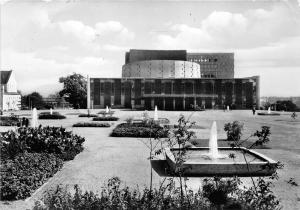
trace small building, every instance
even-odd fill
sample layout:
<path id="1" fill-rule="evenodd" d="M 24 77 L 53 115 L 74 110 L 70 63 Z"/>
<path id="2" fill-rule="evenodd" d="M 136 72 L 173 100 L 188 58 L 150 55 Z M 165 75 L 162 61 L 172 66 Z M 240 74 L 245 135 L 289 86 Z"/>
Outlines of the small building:
<path id="1" fill-rule="evenodd" d="M 0 71 L 0 110 L 5 110 L 3 111 L 12 110 L 19 110 L 21 106 L 21 96 L 19 92 L 18 94 L 17 87 L 17 83 L 14 74 L 15 73 L 11 70 L 7 71 Z"/>
<path id="2" fill-rule="evenodd" d="M 201 107 L 207 109 L 222 109 L 228 106 L 232 109 L 252 109 L 254 105 L 259 109 L 259 76 L 253 76 L 242 78 L 234 78 L 234 53 L 189 53 L 184 50 L 131 50 L 125 54 L 125 63 L 122 68 L 122 78 L 90 78 L 90 100 L 91 108 L 102 108 L 113 105 L 113 107 L 139 109 L 154 109 L 155 106 L 162 110 L 192 110 L 196 107 Z"/>

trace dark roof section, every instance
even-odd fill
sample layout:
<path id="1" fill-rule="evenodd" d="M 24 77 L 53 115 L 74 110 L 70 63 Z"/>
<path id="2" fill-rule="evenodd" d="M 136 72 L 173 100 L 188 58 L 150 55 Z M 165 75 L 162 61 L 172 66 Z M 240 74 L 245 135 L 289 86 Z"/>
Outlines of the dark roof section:
<path id="1" fill-rule="evenodd" d="M 130 51 L 125 53 L 125 64 L 126 64 L 138 61 L 153 60 L 179 60 L 186 61 L 187 53 L 187 51 L 185 50 L 147 50 L 131 49 Z"/>
<path id="2" fill-rule="evenodd" d="M 0 84 L 4 85 L 7 84 L 8 81 L 11 75 L 12 71 L 12 70 L 8 71 L 0 71 L 1 80 Z"/>

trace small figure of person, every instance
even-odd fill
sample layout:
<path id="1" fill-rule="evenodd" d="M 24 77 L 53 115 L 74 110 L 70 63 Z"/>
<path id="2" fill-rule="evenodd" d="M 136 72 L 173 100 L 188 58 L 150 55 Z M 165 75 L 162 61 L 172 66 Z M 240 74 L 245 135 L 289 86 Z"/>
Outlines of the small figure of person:
<path id="1" fill-rule="evenodd" d="M 256 110 L 254 106 L 252 109 L 253 115 L 255 115 Z"/>
<path id="2" fill-rule="evenodd" d="M 22 119 L 21 127 L 25 127 L 26 125 L 26 118 L 24 116 Z"/>
<path id="3" fill-rule="evenodd" d="M 25 127 L 28 127 L 29 125 L 29 119 L 27 118 L 25 118 Z"/>
<path id="4" fill-rule="evenodd" d="M 297 116 L 296 112 L 293 112 L 291 116 L 294 120 L 295 120 Z"/>

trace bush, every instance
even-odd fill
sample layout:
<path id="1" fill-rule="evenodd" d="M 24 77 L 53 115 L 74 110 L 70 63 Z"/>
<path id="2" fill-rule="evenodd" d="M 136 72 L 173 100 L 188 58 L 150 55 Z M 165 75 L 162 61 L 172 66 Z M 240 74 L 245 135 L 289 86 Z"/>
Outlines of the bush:
<path id="1" fill-rule="evenodd" d="M 79 153 L 83 150 L 82 144 L 85 140 L 84 138 L 77 135 L 73 135 L 71 131 L 66 131 L 66 129 L 61 127 L 40 127 L 36 128 L 27 128 L 23 127 L 19 128 L 15 131 L 10 131 L 2 133 L 0 147 L 1 145 L 1 158 L 13 158 L 20 153 L 28 152 L 39 153 L 53 153 L 59 156 L 64 160 L 72 160 Z"/>
<path id="2" fill-rule="evenodd" d="M 0 126 L 18 126 L 20 123 L 19 118 L 14 116 L 0 116 Z"/>
<path id="3" fill-rule="evenodd" d="M 99 115 L 93 114 L 79 114 L 78 117 L 96 117 Z"/>
<path id="4" fill-rule="evenodd" d="M 226 131 L 227 135 L 227 140 L 230 141 L 239 141 L 242 135 L 243 125 L 244 124 L 238 121 L 234 121 L 231 123 L 226 123 L 224 126 L 224 131 Z"/>
<path id="5" fill-rule="evenodd" d="M 39 114 L 39 119 L 65 119 L 66 117 L 57 112 L 53 112 L 51 115 L 50 112 L 43 112 Z"/>
<path id="6" fill-rule="evenodd" d="M 168 137 L 168 131 L 162 127 L 156 124 L 152 123 L 143 123 L 139 122 L 141 123 L 122 123 L 116 126 L 116 128 L 112 131 L 111 136 L 114 137 L 134 137 L 151 138 L 149 137 L 156 138 L 163 138 Z"/>
<path id="7" fill-rule="evenodd" d="M 63 163 L 61 159 L 57 157 L 53 154 L 37 153 L 29 153 L 25 152 L 17 155 L 13 160 L 9 159 L 1 162 L 1 185 L 0 189 L 1 195 L 1 200 L 7 200 L 24 199 L 28 197 L 50 177 L 51 177 L 62 167 Z"/>
<path id="8" fill-rule="evenodd" d="M 93 121 L 117 121 L 119 118 L 111 116 L 106 116 L 104 117 L 95 117 L 94 116 Z"/>
<path id="9" fill-rule="evenodd" d="M 259 193 L 255 192 L 252 188 L 242 188 L 238 186 L 242 183 L 238 178 L 232 179 L 214 179 L 204 180 L 204 186 L 196 192 L 188 189 L 185 195 L 181 194 L 180 187 L 176 186 L 174 179 L 169 179 L 166 184 L 161 184 L 159 188 L 150 189 L 146 187 L 142 190 L 136 189 L 131 189 L 127 186 L 123 186 L 121 180 L 117 177 L 112 177 L 97 195 L 91 191 L 82 192 L 78 185 L 74 185 L 75 193 L 70 193 L 64 188 L 58 186 L 54 193 L 48 193 L 44 198 L 45 207 L 38 208 L 42 206 L 38 203 L 35 204 L 35 209 L 105 209 L 163 209 L 167 210 L 176 209 L 187 209 L 196 210 L 201 209 L 206 210 L 225 209 L 256 209 L 260 210 L 267 209 L 280 209 L 280 204 L 273 192 L 270 189 L 270 182 L 264 182 L 260 179 L 258 187 Z"/>
<path id="10" fill-rule="evenodd" d="M 77 123 L 72 126 L 75 127 L 110 127 L 110 124 L 108 123 L 100 123 L 86 122 L 80 123 L 82 122 L 78 123 Z"/>

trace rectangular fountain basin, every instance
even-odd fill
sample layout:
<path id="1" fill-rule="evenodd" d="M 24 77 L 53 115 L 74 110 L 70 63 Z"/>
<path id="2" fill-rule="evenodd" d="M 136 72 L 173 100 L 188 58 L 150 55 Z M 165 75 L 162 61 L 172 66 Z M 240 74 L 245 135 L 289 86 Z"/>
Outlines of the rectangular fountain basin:
<path id="1" fill-rule="evenodd" d="M 225 156 L 225 159 L 210 159 L 205 156 L 209 151 L 209 147 L 194 147 L 192 148 L 187 148 L 184 161 L 180 167 L 186 177 L 197 177 L 220 176 L 240 176 L 244 177 L 253 176 L 269 176 L 273 174 L 276 170 L 276 162 L 273 160 L 255 151 L 244 148 L 240 148 L 222 147 L 218 148 L 219 153 Z M 180 166 L 176 166 L 175 156 L 176 156 L 180 148 L 166 148 L 166 160 L 171 170 L 176 174 Z M 229 154 L 234 154 L 236 158 L 229 158 Z M 245 157 L 248 163 L 246 165 Z"/>

